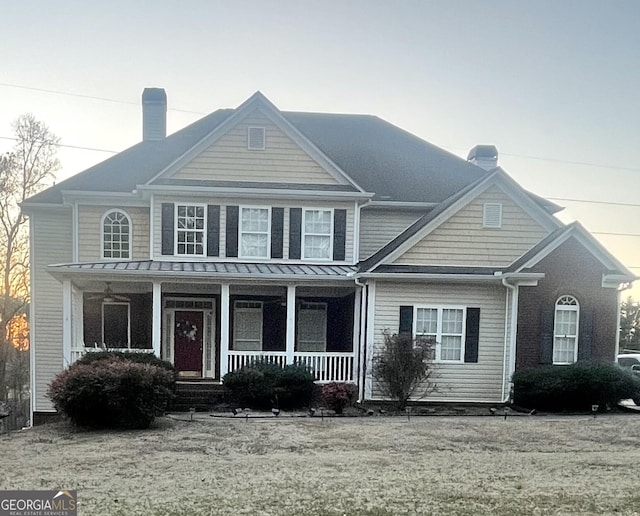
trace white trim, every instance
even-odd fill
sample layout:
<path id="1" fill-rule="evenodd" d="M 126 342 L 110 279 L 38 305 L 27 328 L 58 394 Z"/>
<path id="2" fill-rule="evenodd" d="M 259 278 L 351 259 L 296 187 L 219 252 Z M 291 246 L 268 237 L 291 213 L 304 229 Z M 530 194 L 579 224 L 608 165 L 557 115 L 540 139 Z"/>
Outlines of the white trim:
<path id="1" fill-rule="evenodd" d="M 78 262 L 79 252 L 79 224 L 78 203 L 79 202 L 75 201 L 72 207 L 72 258 L 74 262 Z M 101 255 L 103 254 L 101 248 Z"/>
<path id="2" fill-rule="evenodd" d="M 266 150 L 266 128 L 259 126 L 247 126 L 247 150 L 254 151 L 259 151 Z M 252 146 L 252 142 L 251 133 L 256 130 L 261 130 L 262 133 L 261 138 L 261 146 Z"/>
<path id="3" fill-rule="evenodd" d="M 272 207 L 269 205 L 239 205 L 238 214 L 238 255 L 237 260 L 267 260 L 271 259 L 271 255 Z M 266 233 L 267 237 L 266 252 L 266 256 L 245 256 L 241 254 L 242 252 L 243 222 L 242 223 L 243 215 L 243 209 L 252 210 L 263 210 L 267 211 L 267 228 Z M 262 234 L 261 232 L 247 231 L 247 233 Z"/>
<path id="4" fill-rule="evenodd" d="M 37 394 L 36 381 L 36 328 L 37 328 L 34 299 L 36 296 L 35 267 L 35 259 L 34 255 L 35 247 L 34 224 L 33 217 L 29 217 L 29 247 L 30 251 L 29 256 L 30 301 L 29 306 L 29 330 L 30 336 L 29 340 L 30 372 L 29 370 L 30 380 L 30 426 L 33 426 L 33 415 L 36 410 L 36 398 Z"/>
<path id="5" fill-rule="evenodd" d="M 63 351 L 62 364 L 63 368 L 71 365 L 72 333 L 72 285 L 70 279 L 66 279 L 63 281 L 62 296 L 63 321 L 62 350 Z"/>
<path id="6" fill-rule="evenodd" d="M 365 391 L 364 393 L 365 399 L 371 399 L 373 390 L 373 357 L 372 357 L 374 349 L 375 330 L 376 286 L 376 282 L 374 281 L 367 284 L 369 289 L 367 299 L 367 318 L 366 325 L 367 329 L 365 347 L 366 345 L 366 368 Z"/>
<path id="7" fill-rule="evenodd" d="M 152 260 L 155 258 L 155 251 L 154 247 L 155 237 L 155 197 L 153 194 L 150 196 L 149 217 L 149 259 Z M 161 241 L 161 235 L 159 235 L 159 241 Z"/>
<path id="8" fill-rule="evenodd" d="M 360 337 L 361 317 L 362 287 L 356 286 L 354 293 L 353 319 L 352 336 L 352 352 L 355 354 L 353 364 L 352 378 L 355 380 L 358 385 L 358 399 L 361 399 L 360 393 L 361 385 L 359 374 L 361 370 L 361 363 L 362 351 L 360 345 Z"/>
<path id="9" fill-rule="evenodd" d="M 230 290 L 229 283 L 223 282 L 220 285 L 220 298 L 221 302 L 220 307 L 220 365 L 219 363 L 220 378 L 222 379 L 228 370 L 229 337 L 230 327 Z"/>
<path id="10" fill-rule="evenodd" d="M 174 246 L 173 253 L 174 257 L 192 257 L 202 258 L 207 256 L 207 237 L 208 213 L 207 204 L 182 202 L 181 203 L 175 202 L 174 205 L 174 225 L 173 229 L 174 233 Z M 184 254 L 178 254 L 178 234 L 179 230 L 178 225 L 178 213 L 179 207 L 191 208 L 190 207 L 203 209 L 203 226 L 202 230 L 196 229 L 182 229 L 181 231 L 199 233 L 201 232 L 203 236 L 202 241 L 202 245 L 203 253 Z"/>
<path id="11" fill-rule="evenodd" d="M 354 206 L 353 236 L 352 255 L 352 259 L 348 261 L 354 265 L 359 262 L 360 258 L 360 234 L 361 212 L 361 208 L 359 204 L 355 201 Z M 346 252 L 345 257 L 346 259 Z"/>
<path id="12" fill-rule="evenodd" d="M 288 284 L 287 287 L 286 310 L 286 340 L 285 344 L 286 358 L 286 364 L 293 364 L 294 362 L 296 327 L 296 284 Z"/>
<path id="13" fill-rule="evenodd" d="M 105 306 L 111 306 L 115 305 L 120 306 L 127 306 L 127 347 L 122 349 L 131 349 L 131 306 L 129 301 L 110 301 L 108 302 L 103 300 L 101 304 L 101 334 L 102 342 L 107 348 L 114 349 L 121 349 L 116 346 L 110 345 L 105 342 Z"/>
<path id="14" fill-rule="evenodd" d="M 119 208 L 110 208 L 102 214 L 100 221 L 100 260 L 109 261 L 131 261 L 133 258 L 133 224 L 131 216 L 125 211 Z M 126 218 L 129 227 L 128 242 L 128 252 L 129 256 L 128 258 L 120 257 L 105 257 L 104 240 L 105 240 L 104 227 L 105 218 L 112 213 L 120 213 Z"/>
<path id="15" fill-rule="evenodd" d="M 517 329 L 518 323 L 519 291 L 519 285 L 516 284 L 512 293 L 511 302 L 512 303 L 511 310 L 510 341 L 511 339 L 510 348 L 509 372 L 508 379 L 510 380 L 516 368 L 517 348 Z"/>
<path id="16" fill-rule="evenodd" d="M 161 358 L 162 316 L 163 311 L 162 302 L 162 282 L 154 281 L 152 285 L 152 346 L 155 355 L 159 358 Z M 162 357 L 166 360 L 168 357 Z"/>
<path id="17" fill-rule="evenodd" d="M 302 207 L 301 232 L 301 259 L 305 264 L 310 262 L 308 260 L 314 260 L 323 263 L 333 261 L 334 231 L 334 220 L 335 212 L 334 208 Z M 311 258 L 305 257 L 306 239 L 307 234 L 305 230 L 307 211 L 316 212 L 330 212 L 330 219 L 329 244 L 328 255 L 326 259 L 315 257 Z M 323 234 L 315 234 L 313 233 L 308 236 L 328 236 Z"/>
<path id="18" fill-rule="evenodd" d="M 434 336 L 435 342 L 435 354 L 434 363 L 451 364 L 455 364 L 464 363 L 466 344 L 466 328 L 467 306 L 461 305 L 444 305 L 440 304 L 436 305 L 430 304 L 417 304 L 413 306 L 412 335 L 416 338 L 420 335 L 427 335 L 423 333 L 418 334 L 417 329 L 418 310 L 436 310 L 436 332 Z M 451 335 L 458 336 L 458 334 L 447 333 L 446 335 L 443 335 L 442 324 L 443 326 L 443 310 L 458 310 L 462 312 L 462 324 L 460 336 L 461 338 L 460 358 L 458 360 L 444 359 L 441 358 L 442 350 L 442 337 Z"/>

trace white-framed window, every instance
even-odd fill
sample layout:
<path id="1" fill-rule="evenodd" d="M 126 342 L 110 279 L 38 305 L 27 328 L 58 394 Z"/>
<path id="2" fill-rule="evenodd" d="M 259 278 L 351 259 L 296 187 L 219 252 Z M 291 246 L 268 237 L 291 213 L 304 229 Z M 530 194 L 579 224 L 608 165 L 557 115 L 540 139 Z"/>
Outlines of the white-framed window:
<path id="1" fill-rule="evenodd" d="M 127 260 L 131 258 L 131 221 L 127 213 L 119 209 L 115 209 L 107 212 L 103 215 L 101 223 L 102 233 L 101 246 L 102 250 L 101 254 L 104 259 L 123 259 Z"/>
<path id="2" fill-rule="evenodd" d="M 270 255 L 270 208 L 264 207 L 240 207 L 239 236 L 240 245 L 239 256 L 242 258 L 268 258 Z"/>
<path id="3" fill-rule="evenodd" d="M 416 306 L 414 316 L 414 335 L 435 340 L 435 360 L 439 362 L 464 362 L 466 308 L 455 306 Z"/>
<path id="4" fill-rule="evenodd" d="M 333 229 L 333 211 L 330 209 L 303 209 L 302 234 L 302 240 L 303 258 L 307 259 L 330 260 L 332 256 Z"/>
<path id="5" fill-rule="evenodd" d="M 203 205 L 187 204 L 176 204 L 175 210 L 175 254 L 187 256 L 204 256 L 206 247 L 206 207 Z"/>
<path id="6" fill-rule="evenodd" d="M 578 350 L 579 306 L 577 299 L 569 295 L 562 295 L 557 300 L 555 306 L 553 347 L 553 364 L 570 364 L 576 362 Z"/>
<path id="7" fill-rule="evenodd" d="M 108 302 L 104 301 L 102 304 L 102 342 L 108 348 L 131 348 L 130 329 L 130 304 L 127 302 Z"/>
<path id="8" fill-rule="evenodd" d="M 323 302 L 301 302 L 298 308 L 297 321 L 298 330 L 297 341 L 297 351 L 304 352 L 322 352 L 326 351 L 327 337 L 327 303 Z"/>
<path id="9" fill-rule="evenodd" d="M 240 351 L 262 351 L 263 332 L 263 303 L 259 301 L 241 301 L 239 300 L 234 302 L 233 339 L 233 349 Z"/>
<path id="10" fill-rule="evenodd" d="M 264 127 L 248 127 L 247 132 L 247 146 L 248 150 L 266 150 L 266 132 Z"/>
<path id="11" fill-rule="evenodd" d="M 483 208 L 483 227 L 490 229 L 498 229 L 502 227 L 502 203 L 484 203 Z"/>

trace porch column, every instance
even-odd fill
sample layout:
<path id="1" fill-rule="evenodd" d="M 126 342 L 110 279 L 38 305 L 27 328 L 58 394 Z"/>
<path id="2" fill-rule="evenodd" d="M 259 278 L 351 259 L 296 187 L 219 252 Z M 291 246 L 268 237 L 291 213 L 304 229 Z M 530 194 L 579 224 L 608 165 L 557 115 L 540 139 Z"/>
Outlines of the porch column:
<path id="1" fill-rule="evenodd" d="M 221 286 L 220 327 L 220 379 L 228 372 L 228 355 L 230 340 L 229 341 L 230 331 L 230 287 L 228 283 L 222 283 Z"/>
<path id="2" fill-rule="evenodd" d="M 62 340 L 63 346 L 63 361 L 62 366 L 67 368 L 71 363 L 72 326 L 72 285 L 70 280 L 66 279 L 63 282 L 62 296 L 63 330 Z"/>
<path id="3" fill-rule="evenodd" d="M 162 310 L 161 287 L 161 283 L 154 280 L 152 287 L 152 344 L 153 352 L 157 357 L 161 358 L 161 332 Z"/>
<path id="4" fill-rule="evenodd" d="M 295 335 L 296 321 L 295 305 L 296 295 L 295 293 L 296 287 L 294 284 L 287 285 L 287 300 L 286 305 L 287 309 L 286 330 L 286 364 L 294 364 Z"/>

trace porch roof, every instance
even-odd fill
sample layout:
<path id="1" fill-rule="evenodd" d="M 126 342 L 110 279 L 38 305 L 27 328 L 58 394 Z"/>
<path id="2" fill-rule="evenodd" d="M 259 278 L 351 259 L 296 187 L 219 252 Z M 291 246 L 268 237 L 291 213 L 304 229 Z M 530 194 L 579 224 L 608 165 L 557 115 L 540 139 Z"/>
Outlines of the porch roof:
<path id="1" fill-rule="evenodd" d="M 165 261 L 127 261 L 80 263 L 68 263 L 48 265 L 47 270 L 55 277 L 96 276 L 103 276 L 112 275 L 132 277 L 164 277 L 168 279 L 184 277 L 196 277 L 202 281 L 206 278 L 229 279 L 252 279 L 275 280 L 293 279 L 316 280 L 349 280 L 354 281 L 352 277 L 356 270 L 356 266 L 327 264 L 323 265 L 241 262 Z"/>

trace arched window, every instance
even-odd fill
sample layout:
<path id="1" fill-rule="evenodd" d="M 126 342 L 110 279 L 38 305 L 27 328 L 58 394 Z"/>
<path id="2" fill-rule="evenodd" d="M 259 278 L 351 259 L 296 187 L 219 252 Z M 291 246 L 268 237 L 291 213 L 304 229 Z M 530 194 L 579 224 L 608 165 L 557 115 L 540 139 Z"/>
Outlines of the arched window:
<path id="1" fill-rule="evenodd" d="M 131 222 L 127 214 L 121 210 L 111 210 L 104 215 L 102 221 L 102 257 L 108 259 L 130 259 L 131 235 Z"/>
<path id="2" fill-rule="evenodd" d="M 563 295 L 558 298 L 555 305 L 554 329 L 553 352 L 553 364 L 569 364 L 573 363 L 577 360 L 578 346 L 579 310 L 579 303 L 575 297 L 568 295 Z"/>

